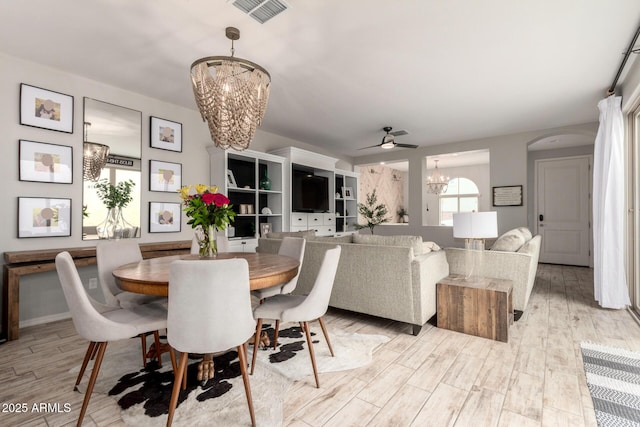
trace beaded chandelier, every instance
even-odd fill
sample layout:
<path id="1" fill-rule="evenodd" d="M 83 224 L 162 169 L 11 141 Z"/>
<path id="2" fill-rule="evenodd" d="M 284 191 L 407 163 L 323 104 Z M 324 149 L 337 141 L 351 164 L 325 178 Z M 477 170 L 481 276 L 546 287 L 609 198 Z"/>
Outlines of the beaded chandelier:
<path id="1" fill-rule="evenodd" d="M 434 160 L 435 164 L 435 169 L 431 176 L 427 178 L 427 191 L 434 194 L 439 195 L 447 189 L 450 178 L 445 176 L 441 175 L 438 169 L 438 160 Z"/>
<path id="2" fill-rule="evenodd" d="M 207 122 L 212 140 L 217 147 L 224 149 L 232 148 L 239 151 L 247 149 L 257 128 L 261 123 L 267 107 L 271 81 L 269 73 L 262 67 L 250 61 L 234 57 L 233 41 L 240 39 L 240 31 L 232 27 L 226 27 L 226 36 L 232 41 L 231 56 L 215 56 L 202 58 L 191 64 L 191 77 L 195 99 L 203 120 Z"/>

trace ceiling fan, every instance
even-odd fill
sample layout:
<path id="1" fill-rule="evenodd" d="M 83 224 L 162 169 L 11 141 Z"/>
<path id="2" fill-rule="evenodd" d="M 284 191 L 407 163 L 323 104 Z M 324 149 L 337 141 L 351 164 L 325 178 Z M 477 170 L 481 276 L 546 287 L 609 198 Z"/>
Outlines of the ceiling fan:
<path id="1" fill-rule="evenodd" d="M 383 128 L 386 133 L 382 139 L 381 143 L 371 146 L 360 148 L 359 150 L 377 147 L 384 149 L 391 149 L 396 147 L 401 148 L 418 148 L 418 145 L 397 143 L 395 141 L 396 136 L 406 135 L 409 133 L 405 130 L 401 130 L 393 132 L 391 132 L 393 127 L 387 126 Z"/>

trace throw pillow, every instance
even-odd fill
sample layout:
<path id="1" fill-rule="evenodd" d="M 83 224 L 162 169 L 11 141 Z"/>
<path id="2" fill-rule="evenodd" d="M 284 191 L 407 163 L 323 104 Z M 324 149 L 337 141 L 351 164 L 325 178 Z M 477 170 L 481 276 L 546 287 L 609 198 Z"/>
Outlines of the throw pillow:
<path id="1" fill-rule="evenodd" d="M 518 230 L 522 233 L 524 238 L 525 238 L 525 242 L 528 242 L 533 237 L 531 231 L 526 227 L 518 227 L 517 230 Z"/>
<path id="2" fill-rule="evenodd" d="M 288 232 L 273 232 L 267 233 L 266 237 L 268 238 L 281 239 L 285 237 L 304 237 L 315 236 L 315 230 L 304 230 L 306 231 Z"/>
<path id="3" fill-rule="evenodd" d="M 500 251 L 515 252 L 526 243 L 525 236 L 520 228 L 510 230 L 505 233 L 498 238 L 491 248 L 492 251 Z"/>
<path id="4" fill-rule="evenodd" d="M 353 243 L 360 244 L 391 246 L 408 247 L 413 248 L 414 257 L 415 256 L 423 253 L 422 236 L 404 236 L 400 235 L 392 236 L 384 236 L 361 234 L 355 234 L 353 237 Z"/>
<path id="5" fill-rule="evenodd" d="M 441 249 L 439 245 L 438 246 L 435 242 L 429 241 L 425 242 L 423 242 L 423 253 L 428 253 L 432 251 L 438 251 Z"/>

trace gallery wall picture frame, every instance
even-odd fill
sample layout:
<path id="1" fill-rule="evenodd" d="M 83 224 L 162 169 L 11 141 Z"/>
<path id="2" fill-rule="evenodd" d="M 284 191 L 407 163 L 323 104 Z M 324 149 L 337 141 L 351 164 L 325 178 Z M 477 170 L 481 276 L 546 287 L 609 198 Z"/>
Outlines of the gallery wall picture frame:
<path id="1" fill-rule="evenodd" d="M 272 231 L 272 224 L 267 222 L 268 223 L 261 223 L 260 226 L 260 236 L 264 238 L 269 233 Z"/>
<path id="2" fill-rule="evenodd" d="M 523 206 L 523 185 L 515 185 L 513 186 L 498 186 L 492 188 L 492 203 L 494 207 L 511 206 Z"/>
<path id="3" fill-rule="evenodd" d="M 175 192 L 181 188 L 181 175 L 182 165 L 178 163 L 167 162 L 155 160 L 150 160 L 150 191 L 167 192 Z"/>
<path id="4" fill-rule="evenodd" d="M 353 197 L 353 191 L 352 187 L 342 187 L 342 195 L 344 199 L 352 199 Z"/>
<path id="5" fill-rule="evenodd" d="M 153 148 L 161 149 L 178 152 L 182 152 L 182 124 L 180 123 L 152 116 L 150 118 L 150 146 Z"/>
<path id="6" fill-rule="evenodd" d="M 71 236 L 71 199 L 61 198 L 25 197 L 18 197 L 18 238 L 57 237 L 66 237 Z"/>
<path id="7" fill-rule="evenodd" d="M 19 140 L 19 181 L 26 181 L 70 184 L 73 183 L 72 167 L 73 157 L 73 150 L 71 146 L 67 146 L 26 140 Z"/>
<path id="8" fill-rule="evenodd" d="M 230 188 L 237 188 L 237 185 L 233 171 L 228 169 L 226 174 L 227 176 L 227 187 Z"/>
<path id="9" fill-rule="evenodd" d="M 21 83 L 20 88 L 20 124 L 23 125 L 46 129 L 73 134 L 74 97 L 73 96 Z"/>
<path id="10" fill-rule="evenodd" d="M 181 204 L 172 202 L 149 202 L 149 233 L 156 233 L 177 232 L 181 232 Z"/>

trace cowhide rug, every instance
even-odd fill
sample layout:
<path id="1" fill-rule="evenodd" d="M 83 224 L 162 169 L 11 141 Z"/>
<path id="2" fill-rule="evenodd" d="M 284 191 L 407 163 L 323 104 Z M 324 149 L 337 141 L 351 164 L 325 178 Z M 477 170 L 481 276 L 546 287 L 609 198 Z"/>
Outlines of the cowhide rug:
<path id="1" fill-rule="evenodd" d="M 144 426 L 156 426 L 165 424 L 173 383 L 173 373 L 168 353 L 163 355 L 163 365 L 160 369 L 155 362 L 149 363 L 146 369 L 142 369 L 139 340 L 133 339 L 109 344 L 94 391 L 112 396 L 121 408 L 121 417 L 127 425 Z M 199 359 L 194 357 L 189 363 L 187 375 L 187 390 L 181 392 L 173 422 L 175 426 L 216 425 L 232 426 L 251 425 L 236 351 L 231 351 L 214 358 L 215 377 L 203 385 L 196 378 Z M 310 359 L 304 335 L 298 326 L 288 327 L 280 331 L 277 350 L 259 348 L 254 375 L 249 376 L 257 425 L 263 426 L 281 426 L 283 421 L 283 400 L 287 389 L 296 380 L 308 381 L 310 386 L 315 387 Z M 388 337 L 377 335 L 349 334 L 342 331 L 328 329 L 336 357 L 331 357 L 318 324 L 311 326 L 317 363 L 319 372 L 329 372 L 356 368 L 370 363 L 373 350 L 380 344 L 389 341 Z M 79 388 L 84 392 L 90 373 L 89 367 Z M 265 324 L 263 328 L 273 340 L 273 325 Z M 253 345 L 249 345 L 248 359 L 251 360 Z M 79 365 L 73 371 L 78 373 Z"/>

